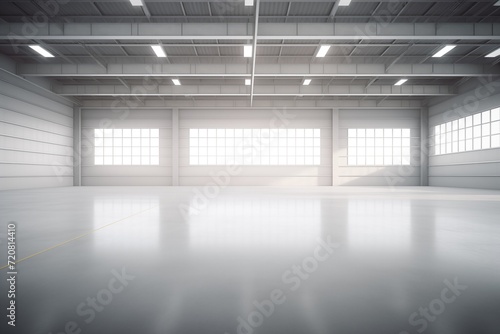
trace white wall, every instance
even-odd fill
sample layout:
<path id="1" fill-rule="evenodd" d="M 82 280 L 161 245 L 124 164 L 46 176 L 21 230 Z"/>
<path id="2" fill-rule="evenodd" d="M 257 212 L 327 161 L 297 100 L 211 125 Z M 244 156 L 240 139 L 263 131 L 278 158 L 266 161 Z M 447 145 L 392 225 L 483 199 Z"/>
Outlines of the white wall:
<path id="1" fill-rule="evenodd" d="M 494 189 L 500 189 L 500 148 L 449 154 L 434 156 L 432 150 L 429 160 L 429 185 L 434 186 Z M 482 81 L 471 81 L 461 90 L 460 95 L 444 101 L 438 100 L 429 109 L 429 128 L 432 142 L 433 130 L 434 126 L 494 108 L 500 107 L 500 81 L 493 81 L 486 79 Z"/>
<path id="2" fill-rule="evenodd" d="M 317 166 L 242 166 L 240 171 L 231 177 L 230 185 L 286 185 L 325 186 L 338 185 L 417 186 L 421 184 L 420 153 L 421 109 L 342 109 L 333 111 L 328 109 L 175 109 L 148 109 L 139 107 L 132 110 L 120 109 L 92 108 L 82 109 L 82 185 L 164 185 L 203 186 L 213 182 L 213 175 L 226 170 L 226 166 L 189 166 L 189 128 L 321 128 L 321 164 Z M 93 166 L 93 129 L 106 127 L 123 128 L 160 128 L 160 166 Z M 370 167 L 357 167 L 347 166 L 347 128 L 411 128 L 412 166 Z M 178 137 L 172 138 L 174 133 L 178 133 Z"/>
<path id="3" fill-rule="evenodd" d="M 81 180 L 83 186 L 167 186 L 172 185 L 172 110 L 153 110 L 134 108 L 132 109 L 81 109 L 82 137 Z M 95 128 L 114 128 L 121 129 L 142 128 L 147 129 L 158 128 L 160 137 L 160 166 L 94 166 L 94 132 Z"/>
<path id="4" fill-rule="evenodd" d="M 189 166 L 189 128 L 321 128 L 321 164 L 317 166 L 242 166 L 240 172 L 231 178 L 230 185 L 283 185 L 306 186 L 327 186 L 332 184 L 332 165 L 331 144 L 332 140 L 331 123 L 332 110 L 326 110 L 262 109 L 192 110 L 179 110 L 179 185 L 201 186 L 212 182 L 211 174 L 225 170 L 224 166 Z"/>
<path id="5" fill-rule="evenodd" d="M 366 109 L 362 110 L 348 109 L 339 109 L 338 147 L 336 156 L 338 160 L 336 183 L 338 185 L 369 186 L 420 186 L 420 109 Z M 411 151 L 412 159 L 411 166 L 391 166 L 375 167 L 365 166 L 348 166 L 347 160 L 348 134 L 348 128 L 410 128 L 411 132 Z"/>
<path id="6" fill-rule="evenodd" d="M 6 71 L 0 69 L 0 190 L 45 187 L 73 186 L 73 181 L 73 107 L 72 103 Z"/>

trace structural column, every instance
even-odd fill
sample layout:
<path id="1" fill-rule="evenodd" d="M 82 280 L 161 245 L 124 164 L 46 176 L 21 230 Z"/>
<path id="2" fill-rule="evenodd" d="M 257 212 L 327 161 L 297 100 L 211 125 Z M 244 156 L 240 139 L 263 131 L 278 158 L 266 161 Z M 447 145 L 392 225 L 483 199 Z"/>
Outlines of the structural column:
<path id="1" fill-rule="evenodd" d="M 179 186 L 179 111 L 176 107 L 172 111 L 172 186 Z"/>
<path id="2" fill-rule="evenodd" d="M 332 186 L 336 186 L 339 185 L 338 168 L 339 162 L 338 164 L 339 158 L 339 109 L 332 109 L 332 129 L 331 127 L 332 136 L 331 140 L 332 154 Z"/>
<path id="3" fill-rule="evenodd" d="M 81 166 L 82 162 L 81 149 L 82 151 L 81 144 L 81 107 L 74 107 L 73 110 L 73 186 L 81 186 Z"/>
<path id="4" fill-rule="evenodd" d="M 429 141 L 429 116 L 427 108 L 422 108 L 420 114 L 420 167 L 420 186 L 429 186 L 429 152 L 430 148 Z"/>

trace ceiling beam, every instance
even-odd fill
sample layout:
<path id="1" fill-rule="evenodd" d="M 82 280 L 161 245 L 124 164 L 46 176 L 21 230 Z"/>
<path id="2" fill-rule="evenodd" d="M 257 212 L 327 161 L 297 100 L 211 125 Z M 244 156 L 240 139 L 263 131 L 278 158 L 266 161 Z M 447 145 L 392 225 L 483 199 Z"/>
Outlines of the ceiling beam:
<path id="1" fill-rule="evenodd" d="M 143 4 L 141 7 L 144 14 L 147 18 L 149 21 L 151 18 L 151 14 L 148 8 L 146 3 L 144 1 Z"/>
<path id="2" fill-rule="evenodd" d="M 51 17 L 50 23 L 62 23 L 66 22 L 79 23 L 113 23 L 129 22 L 132 20 L 136 23 L 147 23 L 151 21 L 143 15 L 125 15 L 102 16 L 96 15 L 82 16 L 69 15 L 67 16 L 61 16 Z M 278 19 L 287 21 L 291 20 L 297 22 L 303 20 L 314 19 L 316 23 L 319 18 L 327 23 L 329 19 L 342 19 L 363 22 L 367 20 L 371 22 L 381 21 L 380 17 L 376 15 L 338 15 L 332 18 L 328 15 L 295 15 L 291 16 L 279 15 L 267 15 L 261 18 L 261 22 L 274 22 Z M 500 9 L 498 8 L 493 10 L 487 15 L 452 16 L 448 14 L 442 15 L 400 15 L 399 18 L 404 20 L 416 22 L 420 20 L 439 22 L 447 22 L 450 18 L 455 23 L 466 23 L 473 19 L 476 23 L 480 23 L 488 19 L 494 21 L 496 12 Z M 175 15 L 155 15 L 150 18 L 157 22 L 163 22 L 176 21 L 183 16 Z M 22 22 L 26 20 L 26 16 L 20 15 L 2 15 L 0 12 L 0 19 L 6 22 Z M 208 20 L 208 22 L 213 22 L 215 16 L 206 15 L 190 16 L 183 18 L 187 22 L 191 19 L 195 19 L 197 23 L 201 20 Z M 228 17 L 234 22 L 239 20 L 250 24 L 252 16 L 244 15 L 233 15 Z M 387 19 L 395 17 L 395 15 L 388 14 Z M 218 17 L 220 22 L 222 17 Z"/>
<path id="3" fill-rule="evenodd" d="M 279 96 L 305 96 L 318 97 L 322 96 L 351 97 L 394 96 L 410 96 L 427 97 L 455 95 L 454 87 L 444 85 L 405 85 L 401 86 L 387 85 L 373 85 L 368 89 L 363 85 L 332 85 L 328 86 L 318 85 L 304 86 L 300 85 L 261 85 L 255 86 L 254 96 L 268 97 Z M 168 85 L 145 86 L 141 85 L 131 85 L 127 87 L 120 85 L 60 85 L 55 87 L 55 92 L 62 96 L 142 96 L 146 97 L 159 96 L 231 96 L 235 97 L 248 96 L 250 88 L 244 85 L 184 85 L 180 86 Z"/>
<path id="4" fill-rule="evenodd" d="M 254 33 L 253 24 L 247 23 L 52 23 L 44 25 L 31 36 L 24 33 L 25 25 L 21 23 L 0 24 L 0 40 L 17 41 L 35 39 L 40 39 L 48 41 L 131 40 L 135 41 L 157 39 L 180 40 L 247 40 L 252 39 Z M 341 23 L 261 23 L 258 30 L 259 37 L 264 40 L 396 40 L 424 40 L 428 41 L 445 40 L 500 40 L 500 23 L 483 23 L 479 24 L 467 23 L 456 24 L 452 23 Z"/>
<path id="5" fill-rule="evenodd" d="M 266 109 L 275 107 L 292 109 L 297 108 L 330 109 L 334 107 L 348 109 L 372 108 L 377 106 L 377 102 L 382 98 L 374 97 L 364 100 L 357 98 L 343 98 L 333 97 L 328 99 L 303 99 L 299 98 L 295 99 L 285 98 L 257 98 L 254 103 L 253 109 L 266 108 Z M 178 108 L 199 108 L 201 109 L 234 110 L 234 108 L 242 108 L 249 107 L 248 99 L 246 97 L 242 98 L 224 98 L 220 97 L 210 98 L 176 98 L 174 99 L 158 97 L 159 98 L 149 98 L 144 100 L 144 109 L 161 109 L 177 107 Z M 122 103 L 117 102 L 116 98 L 99 98 L 85 97 L 81 99 L 82 103 L 85 108 L 106 108 L 115 109 L 121 107 L 130 108 L 130 104 L 126 100 Z M 389 109 L 394 109 L 409 108 L 420 109 L 424 104 L 424 99 L 416 97 L 414 98 L 392 98 L 384 101 L 380 106 Z"/>
<path id="6" fill-rule="evenodd" d="M 99 8 L 96 4 L 95 1 L 91 1 L 90 3 L 91 5 L 98 14 L 99 16 L 103 16 L 103 14 Z"/>
<path id="7" fill-rule="evenodd" d="M 85 44 L 81 43 L 81 45 L 87 52 L 90 57 L 100 66 L 104 69 L 106 69 L 106 65 L 96 57 L 90 47 L 86 46 Z"/>
<path id="8" fill-rule="evenodd" d="M 302 3 L 308 0 L 261 0 L 262 3 L 278 3 L 283 2 Z M 394 0 L 353 0 L 353 3 L 357 2 L 368 3 L 378 3 L 382 2 L 394 4 Z M 488 3 L 492 3 L 492 0 L 460 0 L 464 3 L 470 3 L 479 2 Z M 130 3 L 130 0 L 106 0 L 106 2 L 115 3 Z M 437 0 L 418 0 L 415 2 L 429 3 L 433 3 L 437 1 Z M 90 2 L 94 2 L 97 0 L 75 0 L 75 2 L 81 2 L 86 3 Z M 162 0 L 162 2 L 179 3 L 180 0 Z M 182 0 L 182 2 L 186 3 L 193 2 L 200 2 L 200 0 Z M 158 2 L 158 0 L 143 0 L 145 4 L 149 3 Z M 452 3 L 458 0 L 438 0 L 440 2 L 447 2 Z M 330 2 L 333 0 L 315 0 L 315 2 Z M 17 2 L 30 2 L 33 0 L 14 0 Z M 226 0 L 224 1 L 218 1 L 221 2 L 234 3 L 234 0 Z"/>
<path id="9" fill-rule="evenodd" d="M 405 50 L 395 59 L 386 67 L 386 71 L 388 71 L 402 59 L 405 55 L 414 45 L 415 44 L 409 44 Z"/>
<path id="10" fill-rule="evenodd" d="M 131 86 L 124 81 L 123 79 L 119 78 L 117 78 L 126 88 L 131 89 Z"/>
<path id="11" fill-rule="evenodd" d="M 404 6 L 400 9 L 399 13 L 395 16 L 393 18 L 391 22 L 392 23 L 394 23 L 401 15 L 407 8 L 410 4 L 409 0 L 408 2 L 406 2 Z"/>
<path id="12" fill-rule="evenodd" d="M 402 77 L 436 77 L 440 78 L 463 77 L 480 77 L 492 75 L 500 75 L 500 67 L 496 66 L 473 64 L 396 64 L 387 70 L 385 64 L 318 64 L 302 63 L 300 64 L 260 64 L 256 65 L 255 77 L 318 77 L 389 77 L 393 78 Z M 18 64 L 17 74 L 27 77 L 149 77 L 205 77 L 222 78 L 226 77 L 239 78 L 251 78 L 251 68 L 250 64 L 108 64 L 105 68 L 95 64 Z"/>
<path id="13" fill-rule="evenodd" d="M 252 57 L 252 70 L 251 75 L 250 102 L 250 106 L 254 105 L 253 104 L 254 92 L 255 82 L 256 60 L 258 32 L 259 16 L 260 4 L 260 0 L 256 0 L 254 5 L 255 7 L 255 11 L 254 34 L 253 38 Z"/>
<path id="14" fill-rule="evenodd" d="M 416 44 L 413 42 L 385 43 L 328 43 L 333 47 L 405 47 L 411 44 L 421 47 L 438 47 L 443 45 L 439 42 L 433 43 L 420 43 Z M 230 43 L 226 44 L 216 43 L 198 43 L 194 44 L 178 43 L 167 43 L 163 42 L 163 46 L 168 47 L 185 47 L 189 46 L 204 47 L 213 47 L 217 46 L 222 48 L 225 47 L 231 48 L 243 46 L 249 44 L 244 42 L 238 43 Z M 119 43 L 116 40 L 112 43 L 86 43 L 84 44 L 90 47 L 149 47 L 151 43 Z M 257 43 L 262 47 L 280 47 L 284 46 L 307 47 L 315 47 L 318 45 L 309 43 L 308 44 L 296 43 L 283 41 L 279 43 Z M 456 44 L 459 46 L 471 47 L 480 46 L 491 46 L 492 49 L 500 47 L 500 41 L 493 43 L 487 43 L 475 41 L 470 41 L 470 42 Z M 81 46 L 81 43 L 46 43 L 47 46 L 59 47 L 68 47 Z M 16 47 L 30 45 L 26 43 L 0 43 L 0 46 L 16 46 Z"/>
<path id="15" fill-rule="evenodd" d="M 333 5 L 332 10 L 330 12 L 329 17 L 327 22 L 331 22 L 329 21 L 334 18 L 339 8 L 340 0 L 336 0 Z"/>

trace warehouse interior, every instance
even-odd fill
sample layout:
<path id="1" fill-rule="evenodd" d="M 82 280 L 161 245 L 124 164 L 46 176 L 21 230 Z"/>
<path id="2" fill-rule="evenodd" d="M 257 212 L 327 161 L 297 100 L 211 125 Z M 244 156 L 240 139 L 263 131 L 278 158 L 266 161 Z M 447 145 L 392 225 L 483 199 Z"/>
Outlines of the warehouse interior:
<path id="1" fill-rule="evenodd" d="M 2 333 L 239 333 L 398 333 L 481 334 L 499 331 L 500 294 L 500 0 L 312 0 L 6 0 L 0 4 L 0 246 L 0 270 L 9 280 L 1 280 Z"/>

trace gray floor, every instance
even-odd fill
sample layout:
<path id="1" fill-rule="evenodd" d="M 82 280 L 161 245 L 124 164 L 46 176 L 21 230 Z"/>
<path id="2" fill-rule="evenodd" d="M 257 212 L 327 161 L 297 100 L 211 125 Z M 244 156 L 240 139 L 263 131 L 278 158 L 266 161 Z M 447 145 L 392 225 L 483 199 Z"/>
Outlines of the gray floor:
<path id="1" fill-rule="evenodd" d="M 199 188 L 216 193 L 207 197 L 190 188 L 138 187 L 77 187 L 0 192 L 1 248 L 5 247 L 7 222 L 16 221 L 18 228 L 18 258 L 27 258 L 18 264 L 18 327 L 12 333 L 61 333 L 75 324 L 84 333 L 301 333 L 305 334 L 340 333 L 498 333 L 500 323 L 500 191 L 435 188 L 266 188 L 236 187 L 221 190 Z M 6 306 L 6 281 L 0 281 L 3 311 Z M 0 254 L 2 266 L 6 261 L 6 253 L 3 248 Z"/>

